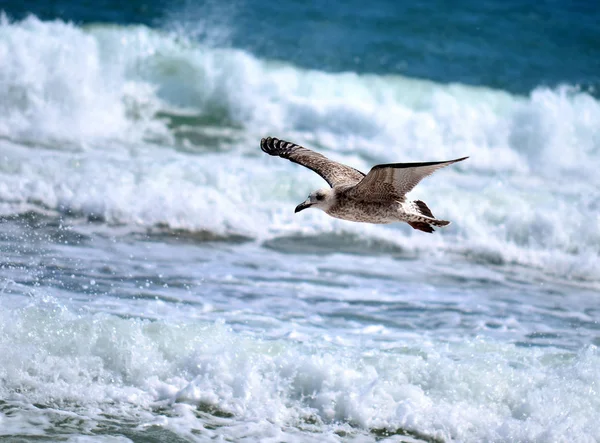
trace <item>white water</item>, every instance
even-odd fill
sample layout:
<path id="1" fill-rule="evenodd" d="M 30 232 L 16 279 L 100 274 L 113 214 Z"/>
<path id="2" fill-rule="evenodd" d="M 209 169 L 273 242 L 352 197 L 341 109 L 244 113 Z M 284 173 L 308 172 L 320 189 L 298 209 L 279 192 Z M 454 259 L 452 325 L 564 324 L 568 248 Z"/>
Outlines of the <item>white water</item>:
<path id="1" fill-rule="evenodd" d="M 239 50 L 213 48 L 143 27 L 78 26 L 30 18 L 18 23 L 0 20 L 0 215 L 12 216 L 32 211 L 50 216 L 39 224 L 26 218 L 0 223 L 0 435 L 121 435 L 114 438 L 224 438 L 254 441 L 338 441 L 342 436 L 371 441 L 379 431 L 408 430 L 417 438 L 464 441 L 564 441 L 597 441 L 600 384 L 597 298 L 600 285 L 600 178 L 600 102 L 573 87 L 537 88 L 527 98 L 484 88 L 440 84 L 402 77 L 308 71 L 289 64 L 264 60 Z M 293 207 L 324 182 L 312 172 L 261 152 L 257 142 L 267 134 L 303 143 L 366 172 L 371 165 L 384 162 L 435 160 L 470 155 L 470 159 L 428 178 L 412 193 L 453 224 L 429 236 L 402 225 L 374 226 L 341 222 L 313 210 L 294 215 Z M 161 240 L 160 234 L 175 232 L 185 240 Z M 225 239 L 231 242 L 202 244 L 201 239 Z"/>
<path id="2" fill-rule="evenodd" d="M 405 339 L 403 345 L 385 350 L 362 350 L 321 341 L 265 340 L 234 332 L 222 324 L 197 324 L 179 318 L 168 323 L 119 318 L 104 314 L 70 313 L 50 298 L 33 298 L 29 305 L 12 312 L 9 319 L 3 312 L 0 333 L 0 352 L 3 408 L 22 407 L 8 416 L 0 414 L 0 435 L 37 434 L 41 428 L 24 424 L 42 420 L 48 429 L 59 420 L 73 421 L 73 426 L 89 430 L 106 425 L 107 416 L 118 416 L 123 423 L 133 419 L 139 436 L 152 425 L 191 438 L 193 428 L 206 438 L 218 435 L 236 439 L 260 440 L 267 437 L 303 441 L 300 430 L 318 432 L 316 440 L 334 440 L 336 431 L 344 430 L 352 435 L 364 429 L 416 429 L 429 438 L 464 441 L 559 441 L 567 434 L 570 441 L 592 441 L 600 438 L 595 416 L 600 407 L 600 357 L 595 346 L 574 354 L 558 350 L 530 349 L 476 339 L 446 344 L 437 340 L 417 344 Z M 224 416 L 211 418 L 217 430 L 206 428 L 208 414 L 193 412 L 198 408 Z M 53 405 L 54 415 L 29 406 L 33 404 Z M 157 417 L 153 411 L 169 407 L 171 414 Z"/>
<path id="3" fill-rule="evenodd" d="M 0 198 L 7 213 L 34 205 L 100 216 L 109 222 L 239 234 L 262 238 L 286 232 L 350 231 L 419 247 L 458 250 L 461 254 L 494 255 L 500 260 L 547 269 L 551 273 L 596 282 L 600 240 L 597 166 L 600 160 L 600 104 L 590 96 L 563 86 L 557 90 L 537 89 L 528 97 L 516 97 L 500 91 L 456 85 L 441 85 L 419 80 L 348 73 L 334 74 L 299 69 L 294 66 L 260 60 L 239 50 L 208 48 L 142 27 L 95 27 L 83 29 L 60 22 L 41 22 L 32 17 L 16 24 L 3 21 L 0 27 L 0 133 L 4 162 L 0 170 Z M 427 201 L 434 213 L 455 223 L 442 234 L 426 239 L 404 228 L 374 228 L 333 221 L 322 214 L 293 215 L 291 208 L 322 181 L 308 171 L 277 159 L 266 158 L 258 149 L 259 138 L 269 134 L 303 143 L 364 170 L 380 162 L 445 159 L 469 154 L 471 159 L 424 182 L 413 194 Z"/>

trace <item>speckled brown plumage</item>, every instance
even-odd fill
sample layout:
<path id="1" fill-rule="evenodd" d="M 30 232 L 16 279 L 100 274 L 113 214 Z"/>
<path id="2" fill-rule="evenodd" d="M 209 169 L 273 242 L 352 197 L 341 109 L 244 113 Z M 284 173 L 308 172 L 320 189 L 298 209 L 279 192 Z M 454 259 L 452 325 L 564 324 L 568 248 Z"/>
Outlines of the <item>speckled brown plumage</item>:
<path id="1" fill-rule="evenodd" d="M 406 222 L 415 229 L 427 232 L 434 232 L 433 226 L 447 226 L 449 221 L 436 219 L 425 203 L 419 200 L 407 201 L 405 195 L 409 192 L 425 177 L 430 175 L 438 169 L 466 159 L 467 157 L 441 162 L 383 164 L 374 166 L 367 175 L 351 167 L 329 160 L 324 156 L 302 146 L 275 138 L 268 137 L 261 140 L 261 149 L 268 154 L 285 158 L 309 168 L 325 179 L 332 188 L 314 191 L 305 202 L 297 206 L 296 213 L 311 206 L 321 209 L 331 216 L 340 219 L 358 222 L 378 223 Z"/>

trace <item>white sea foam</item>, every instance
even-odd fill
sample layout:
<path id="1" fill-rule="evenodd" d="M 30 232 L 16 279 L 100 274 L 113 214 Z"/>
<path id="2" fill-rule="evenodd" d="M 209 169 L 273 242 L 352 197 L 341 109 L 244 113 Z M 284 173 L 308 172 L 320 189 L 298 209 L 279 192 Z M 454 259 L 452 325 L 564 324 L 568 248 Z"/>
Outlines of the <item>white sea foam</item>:
<path id="1" fill-rule="evenodd" d="M 194 428 L 206 437 L 246 438 L 254 442 L 276 434 L 288 441 L 306 441 L 308 433 L 299 430 L 316 432 L 317 441 L 334 440 L 334 432 L 366 434 L 378 430 L 403 430 L 446 441 L 557 441 L 567 436 L 572 442 L 600 440 L 596 417 L 600 404 L 600 357 L 594 345 L 575 353 L 541 348 L 533 349 L 475 339 L 453 344 L 405 341 L 403 348 L 384 352 L 312 341 L 311 345 L 235 333 L 222 324 L 201 324 L 183 321 L 146 321 L 116 317 L 106 314 L 74 313 L 50 297 L 33 297 L 29 305 L 10 311 L 0 311 L 0 435 L 33 435 L 39 427 L 30 425 L 35 422 L 48 430 L 73 423 L 81 433 L 98 432 L 113 425 L 131 426 L 131 435 L 139 435 L 154 427 L 192 438 Z"/>
<path id="2" fill-rule="evenodd" d="M 421 250 L 455 251 L 469 257 L 498 257 L 497 261 L 527 264 L 561 276 L 597 281 L 600 238 L 597 164 L 600 160 L 600 103 L 589 95 L 566 86 L 553 90 L 539 87 L 527 97 L 461 85 L 446 85 L 402 77 L 311 71 L 280 62 L 265 61 L 241 50 L 212 48 L 173 35 L 139 27 L 79 27 L 61 22 L 44 22 L 32 17 L 19 22 L 0 22 L 0 146 L 3 161 L 0 167 L 0 200 L 3 213 L 41 207 L 102 218 L 109 222 L 245 235 L 260 239 L 297 233 L 350 232 Z M 375 227 L 338 222 L 316 212 L 294 216 L 291 208 L 322 181 L 311 172 L 260 153 L 257 140 L 269 134 L 304 143 L 366 171 L 373 163 L 440 159 L 471 155 L 469 160 L 422 183 L 414 195 L 427 201 L 435 214 L 455 222 L 449 229 L 430 237 L 397 227 Z"/>

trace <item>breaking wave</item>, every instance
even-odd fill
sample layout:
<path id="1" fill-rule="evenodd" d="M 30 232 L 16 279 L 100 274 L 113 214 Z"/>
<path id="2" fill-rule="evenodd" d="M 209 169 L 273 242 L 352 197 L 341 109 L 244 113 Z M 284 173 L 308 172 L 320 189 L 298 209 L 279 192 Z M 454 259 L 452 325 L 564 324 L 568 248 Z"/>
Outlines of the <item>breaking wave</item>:
<path id="1" fill-rule="evenodd" d="M 573 86 L 534 89 L 528 96 L 515 96 L 503 91 L 394 76 L 321 72 L 258 58 L 242 50 L 210 47 L 184 37 L 139 26 L 78 26 L 60 21 L 44 22 L 32 16 L 20 22 L 0 21 L 0 195 L 0 213 L 7 215 L 35 210 L 78 215 L 116 225 L 125 225 L 239 236 L 282 246 L 281 239 L 337 233 L 340 241 L 360 236 L 401 248 L 458 252 L 464 257 L 525 264 L 582 280 L 595 280 L 600 247 L 598 177 L 596 170 L 600 155 L 600 102 Z M 414 193 L 453 225 L 435 236 L 423 236 L 401 226 L 384 227 L 358 225 L 337 221 L 316 212 L 293 216 L 293 206 L 322 182 L 315 174 L 278 159 L 265 157 L 258 148 L 258 140 L 268 134 L 301 142 L 365 171 L 374 163 L 442 159 L 468 155 L 472 158 L 423 182 Z"/>
<path id="2" fill-rule="evenodd" d="M 204 438 L 222 436 L 258 441 L 274 434 L 288 441 L 306 441 L 306 432 L 314 433 L 315 441 L 335 441 L 335 435 L 411 435 L 423 441 L 523 441 L 556 440 L 568 433 L 574 442 L 600 439 L 595 412 L 598 408 L 598 397 L 593 387 L 600 381 L 599 354 L 593 345 L 573 354 L 560 350 L 522 348 L 474 339 L 430 347 L 405 343 L 402 347 L 381 351 L 367 351 L 292 340 L 268 340 L 233 332 L 224 324 L 202 324 L 197 321 L 151 321 L 83 311 L 74 314 L 49 296 L 34 296 L 27 305 L 8 312 L 0 311 L 0 384 L 1 435 L 34 436 L 36 429 L 31 423 L 43 423 L 45 432 L 60 433 L 72 428 L 91 436 L 119 429 L 120 436 L 127 429 L 133 440 L 153 436 L 159 440 L 201 432 Z"/>

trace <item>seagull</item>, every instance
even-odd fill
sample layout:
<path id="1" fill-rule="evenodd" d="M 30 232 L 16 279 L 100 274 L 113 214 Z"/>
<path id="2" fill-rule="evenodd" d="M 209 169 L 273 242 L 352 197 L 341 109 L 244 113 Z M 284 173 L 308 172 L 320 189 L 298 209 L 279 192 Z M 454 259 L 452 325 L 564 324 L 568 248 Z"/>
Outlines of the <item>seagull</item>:
<path id="1" fill-rule="evenodd" d="M 397 222 L 406 222 L 414 229 L 430 233 L 434 232 L 433 226 L 440 227 L 447 226 L 451 222 L 435 218 L 426 204 L 421 200 L 410 201 L 404 196 L 409 192 L 424 178 L 441 168 L 468 158 L 464 157 L 453 160 L 434 162 L 381 164 L 372 167 L 367 175 L 356 169 L 329 159 L 323 155 L 294 143 L 270 137 L 261 139 L 261 149 L 267 154 L 284 158 L 310 169 L 319 175 L 329 184 L 330 188 L 323 188 L 310 193 L 307 200 L 295 207 L 295 214 L 307 208 L 318 208 L 333 217 L 349 221 L 382 224 Z"/>

